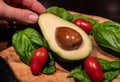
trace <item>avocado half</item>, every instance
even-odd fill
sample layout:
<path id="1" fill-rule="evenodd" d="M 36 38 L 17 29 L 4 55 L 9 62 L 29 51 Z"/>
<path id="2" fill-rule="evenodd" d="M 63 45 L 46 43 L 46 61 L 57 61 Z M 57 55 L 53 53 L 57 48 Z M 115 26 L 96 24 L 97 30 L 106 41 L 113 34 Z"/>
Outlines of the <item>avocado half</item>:
<path id="1" fill-rule="evenodd" d="M 39 17 L 38 23 L 42 32 L 44 37 L 48 43 L 51 50 L 56 53 L 56 55 L 63 59 L 68 60 L 80 60 L 86 57 L 91 53 L 92 49 L 92 43 L 88 35 L 80 28 L 72 23 L 69 22 L 53 14 L 49 13 L 43 13 L 45 14 L 41 14 Z M 81 36 L 83 40 L 81 44 L 78 49 L 70 50 L 66 50 L 60 47 L 57 42 L 55 38 L 56 38 L 55 36 L 55 32 L 57 28 L 59 28 L 60 27 L 68 27 L 72 29 L 73 29 L 79 33 L 80 33 Z"/>

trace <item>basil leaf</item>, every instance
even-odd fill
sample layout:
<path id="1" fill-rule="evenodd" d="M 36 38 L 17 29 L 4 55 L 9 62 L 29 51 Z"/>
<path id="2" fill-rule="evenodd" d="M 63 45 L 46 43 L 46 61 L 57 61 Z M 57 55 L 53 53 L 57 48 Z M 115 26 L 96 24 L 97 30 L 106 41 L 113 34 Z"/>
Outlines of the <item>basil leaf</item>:
<path id="1" fill-rule="evenodd" d="M 15 50 L 23 62 L 27 64 L 28 65 L 30 65 L 31 56 L 35 49 L 41 46 L 47 47 L 48 49 L 48 46 L 46 42 L 40 34 L 35 30 L 31 28 L 25 28 L 27 29 L 17 31 L 13 36 L 12 39 L 12 45 L 14 46 Z"/>
<path id="2" fill-rule="evenodd" d="M 75 69 L 71 70 L 70 75 L 67 77 L 72 77 L 78 82 L 91 82 L 91 81 L 86 72 L 84 72 L 86 71 L 82 69 L 81 66 L 76 67 Z"/>
<path id="3" fill-rule="evenodd" d="M 47 12 L 52 13 L 68 21 L 71 21 L 72 19 L 72 14 L 69 13 L 66 9 L 54 6 L 55 7 L 49 7 L 47 10 Z"/>
<path id="4" fill-rule="evenodd" d="M 106 22 L 101 23 L 103 24 L 96 25 L 98 26 L 94 28 L 93 31 L 93 35 L 95 39 L 95 40 L 98 44 L 98 45 L 102 46 L 106 48 L 108 48 L 117 52 L 120 52 L 120 24 L 119 24 L 115 22 L 112 22 L 108 21 Z"/>
<path id="5" fill-rule="evenodd" d="M 102 67 L 103 71 L 109 71 L 120 70 L 120 60 L 112 61 L 108 61 L 103 59 L 97 58 L 97 59 Z"/>
<path id="6" fill-rule="evenodd" d="M 118 76 L 120 72 L 120 70 L 116 70 L 112 71 L 106 72 L 104 74 L 104 80 L 103 78 L 102 82 L 110 82 Z"/>
<path id="7" fill-rule="evenodd" d="M 42 71 L 42 73 L 47 74 L 51 74 L 55 72 L 56 71 L 55 62 L 55 61 L 51 53 L 49 51 L 48 55 L 49 53 L 49 58 L 47 62 L 43 68 Z"/>

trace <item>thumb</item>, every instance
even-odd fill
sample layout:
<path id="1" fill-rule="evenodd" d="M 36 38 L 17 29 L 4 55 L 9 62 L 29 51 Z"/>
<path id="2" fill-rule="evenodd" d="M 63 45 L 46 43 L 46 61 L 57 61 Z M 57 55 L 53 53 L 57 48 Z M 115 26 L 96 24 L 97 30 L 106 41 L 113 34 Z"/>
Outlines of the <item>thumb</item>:
<path id="1" fill-rule="evenodd" d="M 25 9 L 21 9 L 12 7 L 10 7 L 6 10 L 8 11 L 4 14 L 6 18 L 13 19 L 11 20 L 16 20 L 21 22 L 30 23 L 36 23 L 38 19 L 38 15 L 35 13 L 31 11 L 26 9 L 25 11 Z"/>

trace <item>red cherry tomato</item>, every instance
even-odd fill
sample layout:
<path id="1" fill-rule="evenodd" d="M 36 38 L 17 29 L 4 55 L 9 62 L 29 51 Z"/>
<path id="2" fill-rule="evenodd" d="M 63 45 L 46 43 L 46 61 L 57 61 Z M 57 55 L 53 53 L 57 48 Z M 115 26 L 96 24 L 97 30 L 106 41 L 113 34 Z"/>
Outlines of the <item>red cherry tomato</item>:
<path id="1" fill-rule="evenodd" d="M 79 18 L 78 18 L 74 20 L 73 23 L 81 28 L 88 34 L 91 32 L 92 28 L 92 24 L 89 22 L 83 19 Z"/>
<path id="2" fill-rule="evenodd" d="M 48 58 L 48 53 L 46 49 L 47 48 L 42 47 L 40 48 L 39 48 L 36 50 L 35 51 L 32 56 L 31 61 L 30 69 L 33 74 L 39 74 L 44 64 L 47 62 Z"/>
<path id="3" fill-rule="evenodd" d="M 95 57 L 89 57 L 85 59 L 84 66 L 86 72 L 90 78 L 91 78 L 92 82 L 101 82 L 101 81 L 103 78 L 103 74 L 102 67 L 101 67 L 99 62 L 97 61 Z"/>

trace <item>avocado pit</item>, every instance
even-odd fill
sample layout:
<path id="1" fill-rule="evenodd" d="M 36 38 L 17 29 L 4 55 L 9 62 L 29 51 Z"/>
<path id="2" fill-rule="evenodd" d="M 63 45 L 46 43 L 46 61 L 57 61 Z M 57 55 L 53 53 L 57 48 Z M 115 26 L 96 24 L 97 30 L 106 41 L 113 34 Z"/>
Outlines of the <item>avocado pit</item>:
<path id="1" fill-rule="evenodd" d="M 81 33 L 79 33 L 75 30 L 71 28 L 67 27 L 60 27 L 56 28 L 55 36 L 57 44 L 63 49 L 66 50 L 75 50 L 79 48 L 83 41 L 82 36 L 79 34 Z"/>

